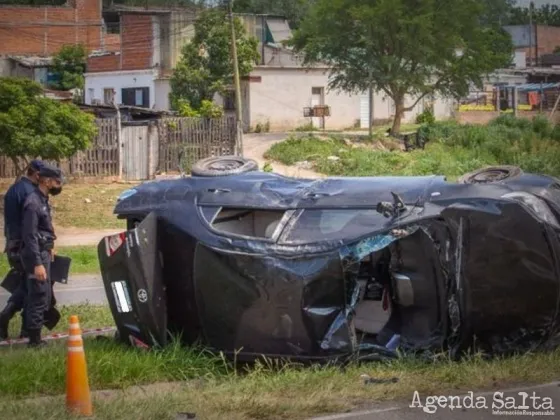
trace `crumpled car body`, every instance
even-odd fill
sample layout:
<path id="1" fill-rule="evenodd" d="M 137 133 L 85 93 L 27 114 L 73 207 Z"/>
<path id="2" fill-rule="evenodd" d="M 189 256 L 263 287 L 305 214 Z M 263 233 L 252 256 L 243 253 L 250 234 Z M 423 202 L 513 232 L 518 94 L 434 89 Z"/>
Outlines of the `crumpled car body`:
<path id="1" fill-rule="evenodd" d="M 226 177 L 199 177 L 147 182 L 121 195 L 114 212 L 129 221 L 129 231 L 103 239 L 99 245 L 100 265 L 109 302 L 121 339 L 148 347 L 164 345 L 175 335 L 186 344 L 201 343 L 209 348 L 242 358 L 264 356 L 314 360 L 353 356 L 392 357 L 397 343 L 402 351 L 447 351 L 456 356 L 473 347 L 493 355 L 557 346 L 560 296 L 560 183 L 555 178 L 528 174 L 501 182 L 481 185 L 451 183 L 441 176 L 302 179 L 287 178 L 270 173 L 250 172 Z"/>

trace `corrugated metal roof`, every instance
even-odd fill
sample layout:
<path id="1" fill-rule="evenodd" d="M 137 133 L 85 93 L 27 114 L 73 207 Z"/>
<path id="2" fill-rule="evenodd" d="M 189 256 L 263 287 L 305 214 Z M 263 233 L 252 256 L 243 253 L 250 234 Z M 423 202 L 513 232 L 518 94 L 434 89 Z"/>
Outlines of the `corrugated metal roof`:
<path id="1" fill-rule="evenodd" d="M 52 65 L 53 57 L 28 56 L 10 56 L 8 57 L 23 66 L 32 68 L 39 67 L 48 67 Z"/>
<path id="2" fill-rule="evenodd" d="M 536 91 L 552 89 L 556 89 L 560 88 L 560 83 L 542 83 L 544 84 L 536 83 L 531 83 L 527 84 L 517 85 L 518 91 Z"/>
<path id="3" fill-rule="evenodd" d="M 273 38 L 274 43 L 280 43 L 287 40 L 291 38 L 292 33 L 287 20 L 282 18 L 267 18 L 266 20 L 268 28 Z"/>

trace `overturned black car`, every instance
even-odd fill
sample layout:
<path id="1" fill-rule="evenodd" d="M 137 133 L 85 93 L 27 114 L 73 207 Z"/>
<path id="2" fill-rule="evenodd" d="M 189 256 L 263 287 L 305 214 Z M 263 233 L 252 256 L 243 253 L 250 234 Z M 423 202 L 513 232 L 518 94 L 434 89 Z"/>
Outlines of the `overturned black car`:
<path id="1" fill-rule="evenodd" d="M 172 336 L 179 335 L 186 345 L 199 342 L 210 348 L 250 359 L 262 355 L 307 360 L 347 357 L 392 357 L 397 346 L 404 351 L 447 351 L 456 356 L 473 347 L 494 355 L 556 346 L 559 340 L 560 276 L 560 181 L 552 177 L 527 174 L 513 167 L 488 168 L 465 176 L 453 184 L 441 176 L 297 179 L 255 171 L 252 165 L 247 171 L 228 170 L 226 176 L 196 176 L 173 180 L 147 182 L 122 194 L 114 212 L 128 221 L 129 231 L 104 239 L 99 245 L 100 263 L 107 295 L 121 338 L 137 346 L 163 346 Z"/>

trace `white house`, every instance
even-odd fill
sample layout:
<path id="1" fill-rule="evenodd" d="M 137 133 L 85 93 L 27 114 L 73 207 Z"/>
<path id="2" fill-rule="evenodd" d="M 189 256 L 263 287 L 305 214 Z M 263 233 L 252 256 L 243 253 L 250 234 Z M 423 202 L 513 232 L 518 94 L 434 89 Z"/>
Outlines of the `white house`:
<path id="1" fill-rule="evenodd" d="M 244 128 L 248 130 L 259 125 L 268 127 L 273 131 L 287 130 L 311 124 L 318 128 L 338 130 L 359 126 L 367 128 L 369 120 L 369 104 L 366 95 L 328 90 L 329 68 L 325 66 L 307 68 L 302 65 L 302 59 L 281 44 L 291 37 L 291 31 L 286 18 L 266 15 L 239 15 L 249 33 L 259 40 L 260 61 L 248 77 L 242 79 L 242 109 Z M 178 60 L 181 45 L 189 41 L 194 32 L 192 28 L 192 14 L 156 9 L 128 8 L 120 11 L 121 40 L 119 51 L 98 52 L 89 57 L 86 77 L 85 96 L 86 104 L 123 104 L 162 110 L 170 110 L 169 98 L 170 88 L 169 77 Z M 375 122 L 387 122 L 395 114 L 392 101 L 379 93 L 375 93 L 373 113 Z M 445 118 L 451 116 L 452 108 L 448 100 L 434 99 L 434 107 L 437 118 Z M 232 88 L 223 98 L 217 98 L 227 111 L 235 111 L 234 92 Z M 317 106 L 328 107 L 328 117 L 306 117 L 305 111 Z M 421 101 L 413 111 L 406 113 L 404 121 L 413 121 L 426 105 L 426 101 Z M 172 21 L 174 28 L 173 32 L 166 29 Z M 154 35 L 150 39 L 145 37 L 146 33 Z"/>

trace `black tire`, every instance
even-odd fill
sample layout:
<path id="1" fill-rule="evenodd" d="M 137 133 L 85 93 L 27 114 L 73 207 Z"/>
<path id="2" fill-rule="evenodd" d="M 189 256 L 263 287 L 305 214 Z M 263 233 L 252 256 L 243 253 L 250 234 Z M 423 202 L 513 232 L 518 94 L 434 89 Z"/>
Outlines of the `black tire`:
<path id="1" fill-rule="evenodd" d="M 221 156 L 219 157 L 212 157 L 200 160 L 193 165 L 191 172 L 192 176 L 207 177 L 213 177 L 234 175 L 258 170 L 258 165 L 256 161 L 237 156 Z"/>
<path id="2" fill-rule="evenodd" d="M 521 176 L 523 172 L 519 167 L 503 165 L 505 166 L 491 166 L 479 169 L 462 176 L 458 179 L 458 183 L 463 184 L 478 184 L 497 183 Z"/>

